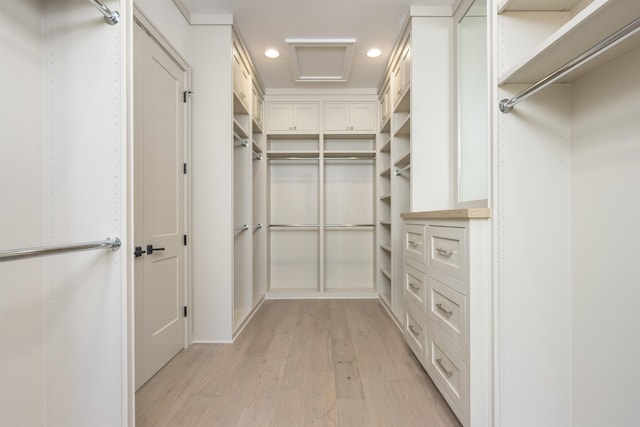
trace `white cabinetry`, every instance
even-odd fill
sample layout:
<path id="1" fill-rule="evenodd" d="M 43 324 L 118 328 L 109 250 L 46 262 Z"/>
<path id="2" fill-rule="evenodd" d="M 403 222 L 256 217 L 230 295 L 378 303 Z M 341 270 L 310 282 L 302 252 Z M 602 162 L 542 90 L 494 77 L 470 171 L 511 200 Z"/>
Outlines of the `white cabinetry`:
<path id="1" fill-rule="evenodd" d="M 375 103 L 324 103 L 324 133 L 364 133 L 373 134 L 375 131 Z"/>
<path id="2" fill-rule="evenodd" d="M 491 345 L 491 312 L 489 308 L 490 284 L 487 249 L 489 240 L 488 209 L 475 209 L 402 214 L 405 220 L 404 233 L 404 296 L 405 308 L 404 333 L 407 342 L 456 415 L 465 426 L 490 425 Z"/>
<path id="3" fill-rule="evenodd" d="M 314 133 L 319 133 L 319 103 L 315 102 L 287 103 L 283 102 L 270 102 L 268 105 L 268 133 L 275 134 L 285 134 L 289 133 L 294 134 Z"/>
<path id="4" fill-rule="evenodd" d="M 376 217 L 375 205 L 376 173 L 376 98 L 372 95 L 304 95 L 305 102 L 297 101 L 303 96 L 277 95 L 271 94 L 266 97 L 267 110 L 268 228 L 268 245 L 269 249 L 268 276 L 270 297 L 330 296 L 373 297 L 377 295 L 375 285 L 376 259 L 375 255 Z M 328 112 L 322 130 L 318 128 L 320 111 Z M 335 132 L 327 131 L 327 119 L 330 127 L 334 126 Z"/>
<path id="5" fill-rule="evenodd" d="M 381 81 L 378 92 L 381 111 L 378 139 L 378 214 L 379 218 L 378 243 L 378 257 L 379 271 L 377 276 L 380 298 L 399 323 L 405 323 L 403 295 L 403 227 L 400 213 L 416 210 L 448 209 L 451 202 L 451 163 L 453 97 L 451 56 L 453 35 L 452 18 L 446 17 L 412 16 L 398 41 L 391 58 L 388 69 L 389 73 Z"/>
<path id="6" fill-rule="evenodd" d="M 250 96 L 252 92 L 252 82 L 251 75 L 247 66 L 237 47 L 234 45 L 233 52 L 233 82 L 234 94 L 236 99 L 236 103 L 239 102 L 242 106 L 243 111 L 248 112 L 251 104 Z M 236 112 L 239 108 L 235 108 Z"/>
<path id="7" fill-rule="evenodd" d="M 526 412 L 528 425 L 625 426 L 640 425 L 637 380 L 640 376 L 637 361 L 640 357 L 638 337 L 640 288 L 636 285 L 640 276 L 637 213 L 640 203 L 637 191 L 624 191 L 640 182 L 640 126 L 637 110 L 640 93 L 640 38 L 636 33 L 566 75 L 513 107 L 512 113 L 502 114 L 495 106 L 494 171 L 495 252 L 496 392 L 496 419 L 502 425 L 520 425 Z M 541 2 L 536 0 L 501 1 L 495 27 L 498 86 L 495 101 L 515 96 L 640 16 L 640 1 L 610 0 Z M 593 345 L 604 338 L 606 345 Z M 614 305 L 606 296 L 616 296 Z"/>

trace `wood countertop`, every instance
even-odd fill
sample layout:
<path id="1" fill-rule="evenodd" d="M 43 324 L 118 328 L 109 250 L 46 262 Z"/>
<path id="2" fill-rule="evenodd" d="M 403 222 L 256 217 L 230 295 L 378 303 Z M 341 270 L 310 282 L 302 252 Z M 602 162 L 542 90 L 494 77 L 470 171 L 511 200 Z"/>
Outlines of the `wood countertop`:
<path id="1" fill-rule="evenodd" d="M 465 209 L 442 210 L 434 211 L 412 212 L 401 213 L 401 217 L 405 219 L 486 219 L 491 217 L 491 210 L 488 208 L 469 208 Z"/>

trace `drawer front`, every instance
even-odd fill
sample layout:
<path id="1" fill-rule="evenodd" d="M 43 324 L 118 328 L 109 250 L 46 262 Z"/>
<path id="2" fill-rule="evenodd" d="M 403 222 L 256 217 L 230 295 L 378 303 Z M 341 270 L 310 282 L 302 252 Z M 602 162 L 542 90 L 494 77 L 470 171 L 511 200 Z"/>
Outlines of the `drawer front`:
<path id="1" fill-rule="evenodd" d="M 467 349 L 467 298 L 462 294 L 454 290 L 432 277 L 428 277 L 429 301 L 428 316 L 429 320 L 437 324 L 452 339 L 463 349 Z"/>
<path id="2" fill-rule="evenodd" d="M 424 313 L 423 317 L 426 317 L 427 309 L 427 302 L 428 290 L 425 273 L 420 271 L 408 264 L 404 264 L 404 291 L 405 299 L 411 301 Z"/>
<path id="3" fill-rule="evenodd" d="M 423 264 L 426 264 L 426 250 L 425 227 L 421 225 L 411 224 L 406 224 L 405 227 L 404 252 L 406 257 L 413 259 Z"/>
<path id="4" fill-rule="evenodd" d="M 424 365 L 425 359 L 426 332 L 426 322 L 419 317 L 415 312 L 415 309 L 412 304 L 407 304 L 405 314 L 405 338 L 408 344 L 420 362 Z"/>
<path id="5" fill-rule="evenodd" d="M 442 338 L 435 327 L 431 330 L 436 333 L 429 334 L 427 338 L 428 353 L 427 369 L 435 383 L 447 401 L 458 418 L 464 423 L 466 416 L 467 374 L 467 366 L 461 354 L 455 349 L 455 345 L 447 345 L 447 340 Z"/>
<path id="6" fill-rule="evenodd" d="M 429 226 L 427 231 L 428 237 L 428 267 L 438 270 L 462 281 L 467 281 L 468 267 L 465 232 L 466 228 L 457 227 Z"/>

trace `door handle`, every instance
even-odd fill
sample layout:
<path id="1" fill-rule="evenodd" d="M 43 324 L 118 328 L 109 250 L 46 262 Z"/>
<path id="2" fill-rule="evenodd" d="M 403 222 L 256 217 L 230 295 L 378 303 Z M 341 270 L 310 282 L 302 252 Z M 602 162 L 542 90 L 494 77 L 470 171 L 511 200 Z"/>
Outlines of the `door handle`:
<path id="1" fill-rule="evenodd" d="M 134 251 L 134 255 L 135 257 L 139 257 L 146 253 L 146 251 L 143 251 L 141 246 L 136 246 Z"/>
<path id="2" fill-rule="evenodd" d="M 150 255 L 153 254 L 154 251 L 163 251 L 166 249 L 164 248 L 154 248 L 152 244 L 148 244 L 150 245 L 147 245 L 147 249 L 146 253 Z"/>

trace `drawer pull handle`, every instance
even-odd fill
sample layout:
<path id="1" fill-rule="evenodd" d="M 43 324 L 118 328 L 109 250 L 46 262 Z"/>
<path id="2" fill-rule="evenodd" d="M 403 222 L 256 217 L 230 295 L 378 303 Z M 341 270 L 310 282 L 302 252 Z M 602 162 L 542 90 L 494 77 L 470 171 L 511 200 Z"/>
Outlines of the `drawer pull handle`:
<path id="1" fill-rule="evenodd" d="M 408 241 L 409 245 L 414 246 L 418 246 L 422 244 L 422 243 L 423 242 L 410 240 Z"/>
<path id="2" fill-rule="evenodd" d="M 453 313 L 453 311 L 445 309 L 442 305 L 441 303 L 437 303 L 436 306 L 439 310 L 443 312 L 448 317 L 452 315 Z"/>
<path id="3" fill-rule="evenodd" d="M 435 361 L 444 372 L 445 373 L 447 377 L 451 377 L 453 374 L 453 372 L 446 369 L 442 363 L 442 359 L 438 358 Z"/>
<path id="4" fill-rule="evenodd" d="M 438 253 L 447 257 L 451 256 L 453 253 L 453 251 L 447 249 L 441 248 L 440 249 L 439 247 L 435 249 Z"/>
<path id="5" fill-rule="evenodd" d="M 409 282 L 408 285 L 413 289 L 417 291 L 418 290 L 420 290 L 420 287 L 415 285 L 413 282 Z"/>
<path id="6" fill-rule="evenodd" d="M 416 330 L 414 326 L 413 325 L 409 325 L 408 328 L 415 336 L 418 336 L 420 333 L 420 331 Z"/>

